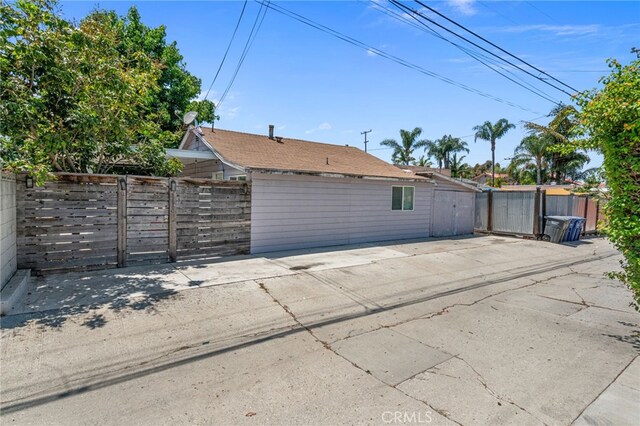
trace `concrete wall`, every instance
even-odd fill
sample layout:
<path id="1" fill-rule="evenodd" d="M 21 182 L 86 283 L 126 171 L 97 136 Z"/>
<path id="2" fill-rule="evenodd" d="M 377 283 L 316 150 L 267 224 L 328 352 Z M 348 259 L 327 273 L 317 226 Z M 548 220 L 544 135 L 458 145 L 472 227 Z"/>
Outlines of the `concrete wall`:
<path id="1" fill-rule="evenodd" d="M 430 183 L 402 182 L 378 180 L 259 174 L 253 174 L 251 243 L 252 253 L 300 248 L 348 244 L 364 242 L 425 237 L 429 237 L 434 185 Z M 391 211 L 392 186 L 415 186 L 414 211 Z"/>
<path id="2" fill-rule="evenodd" d="M 15 178 L 11 175 L 4 175 L 0 174 L 0 287 L 4 286 L 16 271 L 17 265 L 16 232 L 16 183 Z"/>

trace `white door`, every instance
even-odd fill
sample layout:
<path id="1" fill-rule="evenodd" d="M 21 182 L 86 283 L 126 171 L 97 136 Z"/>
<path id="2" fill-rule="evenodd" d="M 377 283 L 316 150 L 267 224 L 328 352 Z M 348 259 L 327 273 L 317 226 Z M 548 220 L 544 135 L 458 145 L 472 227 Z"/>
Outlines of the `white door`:
<path id="1" fill-rule="evenodd" d="M 473 212 L 474 193 L 440 190 L 435 190 L 434 195 L 432 232 L 432 236 L 439 237 L 459 235 L 473 233 L 474 210 Z"/>
<path id="2" fill-rule="evenodd" d="M 456 192 L 455 203 L 455 216 L 454 235 L 473 234 L 474 224 L 474 206 L 475 194 L 466 192 Z"/>

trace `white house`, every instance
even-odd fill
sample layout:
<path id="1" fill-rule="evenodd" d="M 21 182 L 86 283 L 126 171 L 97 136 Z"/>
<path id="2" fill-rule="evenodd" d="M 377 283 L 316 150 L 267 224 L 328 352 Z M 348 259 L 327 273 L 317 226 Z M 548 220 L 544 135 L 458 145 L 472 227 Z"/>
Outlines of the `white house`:
<path id="1" fill-rule="evenodd" d="M 424 237 L 468 234 L 473 233 L 475 188 L 436 173 L 416 173 L 396 167 L 357 148 L 277 137 L 273 135 L 273 126 L 269 126 L 269 134 L 259 135 L 216 129 L 190 127 L 179 148 L 167 150 L 167 155 L 181 160 L 185 167 L 182 175 L 197 178 L 252 181 L 251 219 L 251 253 Z"/>

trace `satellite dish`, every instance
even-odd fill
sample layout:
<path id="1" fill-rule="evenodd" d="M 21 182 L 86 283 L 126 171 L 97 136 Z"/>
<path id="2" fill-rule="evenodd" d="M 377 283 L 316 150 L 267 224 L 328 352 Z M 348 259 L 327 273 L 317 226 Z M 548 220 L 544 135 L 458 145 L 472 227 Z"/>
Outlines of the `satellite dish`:
<path id="1" fill-rule="evenodd" d="M 197 117 L 198 113 L 194 111 L 191 111 L 184 114 L 183 119 L 184 124 L 187 125 L 191 124 L 195 119 Z"/>

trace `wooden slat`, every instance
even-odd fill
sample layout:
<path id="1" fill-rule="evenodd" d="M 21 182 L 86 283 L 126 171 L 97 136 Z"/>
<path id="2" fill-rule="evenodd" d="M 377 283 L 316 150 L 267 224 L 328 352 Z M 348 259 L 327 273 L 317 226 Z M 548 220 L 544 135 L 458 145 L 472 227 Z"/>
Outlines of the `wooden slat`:
<path id="1" fill-rule="evenodd" d="M 23 175 L 17 190 L 18 253 L 22 267 L 31 267 L 35 274 L 124 266 L 129 264 L 160 263 L 185 258 L 209 257 L 249 252 L 250 244 L 251 186 L 249 182 L 216 181 L 208 179 L 168 178 L 129 176 L 58 174 L 56 180 L 36 188 L 25 188 Z"/>

